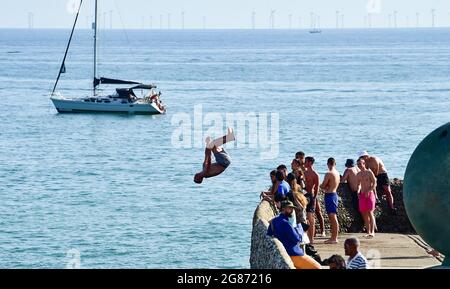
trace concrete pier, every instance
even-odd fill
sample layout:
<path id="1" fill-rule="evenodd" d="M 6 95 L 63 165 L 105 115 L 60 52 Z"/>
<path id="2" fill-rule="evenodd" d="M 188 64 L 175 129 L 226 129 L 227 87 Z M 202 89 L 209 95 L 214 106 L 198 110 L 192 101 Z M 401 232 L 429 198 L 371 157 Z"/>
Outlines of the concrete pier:
<path id="1" fill-rule="evenodd" d="M 437 258 L 433 257 L 426 252 L 431 248 L 416 234 L 396 233 L 378 233 L 374 239 L 363 239 L 364 234 L 358 233 L 342 233 L 339 238 L 340 243 L 335 245 L 324 245 L 325 238 L 317 238 L 315 246 L 321 257 L 325 259 L 337 253 L 346 259 L 343 244 L 346 238 L 355 236 L 359 238 L 361 242 L 361 250 L 366 256 L 374 269 L 417 269 L 428 268 L 442 265 L 443 257 Z M 266 236 L 269 222 L 277 213 L 271 205 L 264 200 L 258 207 L 255 213 L 253 224 L 251 252 L 250 264 L 252 269 L 295 269 L 282 244 L 276 239 Z"/>

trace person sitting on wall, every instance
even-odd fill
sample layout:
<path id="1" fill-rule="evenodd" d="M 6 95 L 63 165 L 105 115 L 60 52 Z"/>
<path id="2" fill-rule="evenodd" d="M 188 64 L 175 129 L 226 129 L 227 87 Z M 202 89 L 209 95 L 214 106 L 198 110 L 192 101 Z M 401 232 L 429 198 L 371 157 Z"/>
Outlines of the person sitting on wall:
<path id="1" fill-rule="evenodd" d="M 291 189 L 288 183 L 286 182 L 287 176 L 283 170 L 278 170 L 276 174 L 276 178 L 278 185 L 276 195 L 280 195 L 281 197 L 285 198 Z"/>
<path id="2" fill-rule="evenodd" d="M 283 245 L 294 264 L 295 268 L 300 269 L 321 269 L 321 265 L 311 257 L 306 255 L 299 245 L 302 241 L 302 237 L 304 233 L 302 226 L 298 225 L 294 228 L 288 219 L 293 216 L 295 207 L 293 203 L 289 201 L 283 201 L 281 204 L 281 214 L 270 221 L 269 227 L 266 235 L 277 238 Z"/>
<path id="3" fill-rule="evenodd" d="M 268 190 L 261 193 L 260 197 L 261 199 L 270 202 L 268 203 L 273 203 L 274 199 L 274 192 L 273 194 L 274 188 L 277 186 L 276 173 L 278 171 L 274 170 L 270 172 L 271 185 Z"/>

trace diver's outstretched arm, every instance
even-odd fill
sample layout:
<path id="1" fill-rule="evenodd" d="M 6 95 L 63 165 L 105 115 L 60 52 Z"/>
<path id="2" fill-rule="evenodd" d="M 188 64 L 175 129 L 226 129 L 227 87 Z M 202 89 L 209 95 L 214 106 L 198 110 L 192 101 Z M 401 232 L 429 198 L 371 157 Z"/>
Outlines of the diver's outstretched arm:
<path id="1" fill-rule="evenodd" d="M 206 174 L 209 170 L 211 166 L 212 160 L 212 150 L 208 148 L 206 148 L 205 151 L 205 157 L 203 165 L 203 173 Z"/>

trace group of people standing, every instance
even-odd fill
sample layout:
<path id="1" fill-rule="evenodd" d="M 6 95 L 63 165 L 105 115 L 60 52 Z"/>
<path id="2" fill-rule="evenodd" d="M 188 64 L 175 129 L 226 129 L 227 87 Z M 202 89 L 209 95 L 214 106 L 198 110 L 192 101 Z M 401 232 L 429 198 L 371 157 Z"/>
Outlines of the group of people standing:
<path id="1" fill-rule="evenodd" d="M 378 157 L 369 155 L 366 151 L 360 153 L 360 156 L 356 163 L 351 159 L 347 160 L 346 165 L 346 169 L 340 182 L 347 183 L 351 191 L 352 197 L 352 202 L 355 210 L 360 212 L 367 232 L 366 238 L 373 238 L 377 228 L 374 213 L 378 199 L 377 192 L 380 192 L 384 194 L 388 203 L 388 206 L 392 214 L 396 213 L 393 196 L 391 191 L 390 182 L 385 166 L 382 160 Z"/>
<path id="2" fill-rule="evenodd" d="M 286 165 L 281 165 L 275 170 L 270 173 L 272 185 L 269 190 L 261 194 L 262 198 L 276 205 L 281 213 L 271 223 L 268 234 L 278 238 L 286 246 L 292 248 L 287 252 L 292 251 L 294 264 L 300 268 L 310 268 L 318 265 L 302 252 L 297 252 L 298 243 L 314 244 L 315 236 L 326 237 L 324 219 L 318 197 L 320 191 L 324 192 L 324 206 L 330 222 L 331 232 L 330 238 L 326 240 L 324 244 L 337 244 L 339 231 L 338 210 L 339 199 L 337 191 L 341 183 L 347 183 L 352 192 L 352 201 L 355 209 L 360 212 L 365 224 L 367 234 L 365 238 L 374 238 L 376 229 L 376 223 L 374 215 L 377 199 L 377 190 L 385 194 L 390 210 L 395 213 L 393 198 L 391 191 L 389 178 L 384 164 L 380 158 L 370 155 L 365 151 L 360 153 L 357 162 L 352 159 L 347 160 L 345 173 L 341 176 L 336 168 L 336 162 L 335 158 L 329 158 L 327 162 L 328 170 L 321 183 L 319 175 L 314 167 L 316 160 L 312 157 L 306 157 L 306 153 L 298 152 L 291 164 L 292 171 L 289 173 Z M 316 217 L 319 223 L 320 232 L 316 232 Z"/>

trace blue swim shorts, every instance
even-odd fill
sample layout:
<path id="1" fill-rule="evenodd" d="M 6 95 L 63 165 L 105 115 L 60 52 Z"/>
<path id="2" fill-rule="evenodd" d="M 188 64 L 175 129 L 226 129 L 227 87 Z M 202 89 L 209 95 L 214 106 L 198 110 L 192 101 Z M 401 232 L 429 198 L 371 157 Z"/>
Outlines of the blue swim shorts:
<path id="1" fill-rule="evenodd" d="M 327 213 L 328 214 L 337 214 L 338 210 L 338 203 L 339 201 L 337 193 L 329 193 L 325 194 L 325 205 Z"/>
<path id="2" fill-rule="evenodd" d="M 225 168 L 227 168 L 229 167 L 231 163 L 231 159 L 228 153 L 224 150 L 222 150 L 222 151 L 218 153 L 214 153 L 215 158 L 216 162 Z"/>

